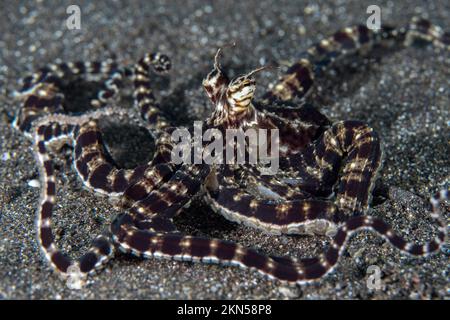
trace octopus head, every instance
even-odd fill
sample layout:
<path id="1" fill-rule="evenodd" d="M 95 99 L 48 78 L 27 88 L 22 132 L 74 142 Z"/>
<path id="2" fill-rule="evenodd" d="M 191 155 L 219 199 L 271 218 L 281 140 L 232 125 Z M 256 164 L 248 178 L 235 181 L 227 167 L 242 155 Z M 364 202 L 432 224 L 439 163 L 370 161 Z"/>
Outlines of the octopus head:
<path id="1" fill-rule="evenodd" d="M 256 88 L 256 82 L 254 78 L 250 76 L 246 75 L 235 78 L 229 85 L 226 92 L 227 101 L 231 109 L 235 111 L 242 111 L 247 109 L 250 104 L 255 92 Z"/>
<path id="2" fill-rule="evenodd" d="M 261 67 L 254 70 L 247 74 L 238 77 L 230 81 L 227 76 L 222 70 L 219 61 L 221 50 L 220 48 L 215 55 L 214 64 L 214 68 L 203 81 L 203 86 L 208 96 L 215 107 L 221 109 L 223 108 L 228 109 L 232 114 L 237 114 L 246 110 L 250 105 L 256 89 L 256 81 L 253 75 L 267 68 L 267 66 Z"/>

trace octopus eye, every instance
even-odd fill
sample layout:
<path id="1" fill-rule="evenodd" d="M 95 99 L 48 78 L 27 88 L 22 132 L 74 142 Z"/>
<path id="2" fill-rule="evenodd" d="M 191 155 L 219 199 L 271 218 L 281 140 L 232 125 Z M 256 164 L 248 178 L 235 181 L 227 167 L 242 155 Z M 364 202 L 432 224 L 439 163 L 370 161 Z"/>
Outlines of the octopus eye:
<path id="1" fill-rule="evenodd" d="M 254 87 L 256 82 L 253 78 L 248 78 L 244 76 L 245 77 L 240 77 L 234 80 L 231 84 L 229 88 L 231 92 L 246 91 Z"/>
<path id="2" fill-rule="evenodd" d="M 217 76 L 219 72 L 217 69 L 215 69 L 211 71 L 207 76 L 205 80 L 208 81 L 213 81 Z"/>
<path id="3" fill-rule="evenodd" d="M 223 93 L 226 89 L 229 81 L 226 75 L 216 66 L 205 78 L 202 83 L 205 90 L 208 96 L 214 104 L 218 102 Z"/>
<path id="4" fill-rule="evenodd" d="M 246 81 L 244 77 L 241 77 L 234 79 L 231 83 L 229 87 L 230 92 L 236 92 L 240 90 L 246 85 Z"/>

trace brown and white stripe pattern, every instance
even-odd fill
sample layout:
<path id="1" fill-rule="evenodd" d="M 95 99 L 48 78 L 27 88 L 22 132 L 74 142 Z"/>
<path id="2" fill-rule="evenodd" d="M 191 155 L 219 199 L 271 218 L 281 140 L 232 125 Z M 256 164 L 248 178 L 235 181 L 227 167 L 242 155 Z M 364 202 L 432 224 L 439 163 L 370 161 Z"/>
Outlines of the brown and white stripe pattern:
<path id="1" fill-rule="evenodd" d="M 130 252 L 138 256 L 148 258 L 171 259 L 182 261 L 188 261 L 238 266 L 244 268 L 251 268 L 269 277 L 290 284 L 300 284 L 319 279 L 333 270 L 337 263 L 348 240 L 354 233 L 364 230 L 370 230 L 380 235 L 396 248 L 415 256 L 424 256 L 437 251 L 445 241 L 447 236 L 446 225 L 441 219 L 439 206 L 441 201 L 447 199 L 447 189 L 432 198 L 432 218 L 437 221 L 439 228 L 437 236 L 431 241 L 424 244 L 417 244 L 413 242 L 408 242 L 394 232 L 390 226 L 381 219 L 370 216 L 362 216 L 352 217 L 340 225 L 328 249 L 318 257 L 295 260 L 284 257 L 271 257 L 252 249 L 246 248 L 238 244 L 217 239 L 210 239 L 183 235 L 158 229 L 157 223 L 151 227 L 138 225 L 141 221 L 131 214 L 126 213 L 119 216 L 113 223 L 111 227 L 114 240 L 123 252 Z"/>
<path id="2" fill-rule="evenodd" d="M 97 99 L 94 99 L 91 103 L 93 107 L 100 107 L 105 106 L 108 101 L 116 97 L 121 83 L 122 76 L 126 73 L 125 69 L 120 69 L 115 61 L 111 60 L 101 62 L 75 62 L 51 64 L 41 69 L 32 75 L 25 78 L 21 81 L 23 87 L 14 95 L 19 99 L 23 101 L 23 105 L 16 116 L 13 125 L 19 130 L 28 135 L 31 130 L 31 126 L 39 117 L 55 113 L 63 113 L 65 109 L 64 95 L 62 91 L 63 83 L 72 78 L 77 77 L 90 78 L 106 77 L 103 88 L 98 94 Z"/>
<path id="3" fill-rule="evenodd" d="M 53 162 L 50 158 L 48 150 L 49 145 L 73 141 L 73 136 L 74 132 L 78 127 L 77 118 L 72 122 L 65 118 L 64 124 L 62 121 L 49 121 L 38 126 L 35 134 L 37 162 L 41 170 L 41 174 L 43 186 L 41 197 L 40 206 L 37 215 L 37 220 L 38 238 L 46 257 L 53 267 L 62 275 L 66 277 L 75 272 L 80 275 L 91 271 L 110 258 L 113 252 L 113 248 L 110 241 L 107 237 L 102 235 L 97 237 L 93 242 L 90 249 L 80 258 L 76 261 L 73 261 L 69 258 L 56 247 L 52 230 L 52 221 L 53 209 L 56 199 L 56 181 L 54 173 Z"/>
<path id="4" fill-rule="evenodd" d="M 331 201 L 320 199 L 315 199 L 300 192 L 296 194 L 290 192 L 274 179 L 265 182 L 257 180 L 255 186 L 245 185 L 245 181 L 235 179 L 234 172 L 225 164 L 221 169 L 216 169 L 215 179 L 218 187 L 214 189 L 207 185 L 206 199 L 213 209 L 231 221 L 244 224 L 264 231 L 273 234 L 328 234 L 334 230 L 337 223 L 341 221 L 341 216 L 335 204 Z"/>
<path id="5" fill-rule="evenodd" d="M 117 94 L 123 76 L 134 75 L 135 103 L 157 140 L 157 151 L 154 159 L 149 163 L 130 170 L 117 169 L 105 148 L 96 121 L 99 117 L 115 116 L 119 112 L 107 108 L 91 114 L 80 116 L 51 115 L 39 121 L 33 133 L 37 159 L 44 180 L 37 222 L 39 240 L 46 257 L 54 268 L 76 286 L 91 272 L 98 268 L 113 255 L 113 242 L 122 250 L 140 256 L 232 265 L 254 269 L 268 276 L 285 282 L 298 284 L 318 279 L 333 270 L 347 241 L 353 233 L 362 230 L 372 230 L 382 236 L 395 247 L 410 254 L 420 256 L 438 251 L 446 239 L 447 230 L 439 211 L 440 203 L 447 198 L 447 190 L 441 192 L 432 199 L 432 218 L 438 222 L 439 230 L 435 239 L 422 245 L 407 241 L 395 234 L 391 227 L 379 218 L 364 215 L 370 202 L 370 195 L 381 160 L 381 151 L 378 137 L 367 125 L 354 121 L 345 121 L 330 126 L 329 121 L 319 113 L 297 108 L 279 108 L 272 113 L 266 109 L 258 119 L 264 127 L 285 127 L 287 157 L 281 161 L 286 174 L 283 179 L 261 180 L 260 193 L 280 196 L 276 200 L 266 201 L 243 189 L 236 179 L 235 168 L 227 167 L 216 169 L 215 184 L 205 186 L 211 205 L 229 219 L 274 233 L 308 233 L 308 226 L 320 222 L 327 223 L 325 234 L 333 236 L 331 246 L 319 257 L 296 260 L 284 257 L 271 257 L 231 242 L 181 235 L 173 223 L 173 217 L 203 190 L 204 182 L 212 178 L 211 168 L 206 165 L 175 165 L 170 162 L 171 143 L 169 137 L 168 125 L 150 87 L 149 67 L 158 72 L 167 71 L 171 65 L 167 57 L 158 53 L 145 55 L 132 70 L 93 64 L 62 64 L 25 79 L 22 92 L 26 100 L 16 122 L 17 127 L 26 133 L 41 115 L 63 111 L 60 83 L 70 69 L 73 74 L 105 72 L 108 76 L 107 89 L 92 106 L 97 107 Z M 55 245 L 51 227 L 52 213 L 56 196 L 56 185 L 53 165 L 47 149 L 64 141 L 74 146 L 74 165 L 84 184 L 91 189 L 111 197 L 119 197 L 125 212 L 116 218 L 110 228 L 111 235 L 100 235 L 94 240 L 90 249 L 76 261 L 69 259 Z M 308 93 L 317 72 L 339 57 L 382 39 L 407 37 L 408 31 L 385 28 L 373 35 L 364 27 L 348 28 L 309 50 L 303 59 L 292 67 L 279 86 L 265 96 L 288 100 Z M 216 108 L 220 109 L 225 77 L 219 68 L 216 57 L 215 72 L 209 75 L 205 88 Z M 408 28 L 434 44 L 449 43 L 441 31 L 422 21 L 417 21 Z M 254 168 L 245 168 L 242 177 L 252 177 L 257 186 L 259 177 Z M 295 172 L 298 184 L 287 182 Z M 331 200 L 334 184 L 337 190 L 335 201 Z"/>
<path id="6" fill-rule="evenodd" d="M 130 76 L 131 72 L 125 68 L 119 69 L 115 62 L 64 63 L 54 64 L 42 69 L 32 76 L 24 79 L 22 90 L 18 96 L 24 98 L 24 103 L 14 122 L 15 126 L 32 138 L 38 163 L 41 173 L 43 187 L 40 205 L 37 216 L 38 238 L 45 255 L 52 266 L 62 275 L 69 278 L 75 288 L 88 274 L 98 268 L 111 257 L 113 250 L 112 242 L 107 235 L 101 235 L 95 238 L 89 250 L 79 260 L 73 261 L 60 251 L 55 245 L 51 225 L 53 208 L 56 200 L 56 184 L 53 165 L 48 149 L 55 145 L 68 144 L 74 146 L 74 166 L 86 187 L 114 198 L 123 196 L 124 200 L 137 202 L 139 194 L 135 190 L 144 185 L 144 192 L 148 193 L 165 181 L 173 174 L 175 166 L 168 162 L 172 146 L 167 132 L 151 131 L 153 136 L 158 137 L 154 159 L 148 164 L 129 170 L 116 168 L 113 161 L 104 146 L 97 123 L 97 119 L 126 115 L 125 111 L 108 108 L 79 116 L 69 116 L 61 114 L 64 110 L 63 105 L 64 96 L 61 91 L 61 84 L 68 77 L 106 74 L 105 89 L 99 92 L 98 99 L 92 101 L 92 106 L 96 108 L 104 105 L 107 100 L 113 98 L 118 92 L 123 76 Z M 158 71 L 167 66 L 164 58 L 153 60 Z M 162 57 L 156 54 L 151 56 Z"/>
<path id="7" fill-rule="evenodd" d="M 160 130 L 168 127 L 169 123 L 165 118 L 160 106 L 156 101 L 152 88 L 149 86 L 150 82 L 150 69 L 152 69 L 156 72 L 161 74 L 170 70 L 171 64 L 170 59 L 165 55 L 158 53 L 149 53 L 139 60 L 134 69 L 134 99 L 136 107 L 139 109 L 142 117 L 150 126 Z"/>
<path id="8" fill-rule="evenodd" d="M 292 100 L 296 97 L 301 98 L 305 97 L 310 91 L 314 84 L 315 77 L 321 74 L 328 67 L 333 63 L 342 58 L 356 52 L 366 52 L 372 48 L 378 46 L 389 45 L 393 41 L 399 44 L 410 45 L 417 41 L 423 41 L 431 44 L 446 51 L 450 51 L 450 34 L 443 31 L 440 27 L 432 25 L 428 20 L 421 18 L 415 17 L 406 28 L 395 28 L 388 26 L 383 26 L 378 30 L 371 30 L 363 25 L 345 28 L 335 33 L 330 37 L 324 39 L 307 50 L 296 63 L 289 67 L 285 74 L 273 85 L 271 90 L 264 95 L 264 99 L 269 101 L 276 100 L 288 101 Z"/>
<path id="9" fill-rule="evenodd" d="M 40 121 L 36 129 L 34 138 L 38 165 L 41 169 L 41 176 L 43 181 L 42 198 L 37 217 L 38 237 L 45 255 L 55 269 L 65 277 L 69 277 L 69 281 L 73 281 L 74 277 L 82 281 L 86 275 L 101 267 L 111 256 L 113 252 L 113 245 L 108 235 L 101 235 L 96 237 L 87 253 L 74 262 L 55 247 L 51 226 L 53 208 L 56 200 L 56 182 L 54 174 L 53 162 L 50 158 L 48 149 L 53 145 L 59 145 L 66 143 L 74 146 L 74 165 L 85 186 L 97 192 L 105 194 L 111 197 L 123 197 L 129 201 L 135 202 L 155 190 L 174 173 L 174 165 L 160 160 L 167 157 L 167 142 L 163 139 L 164 144 L 158 147 L 153 160 L 149 164 L 140 166 L 134 169 L 126 170 L 116 168 L 105 150 L 101 135 L 96 124 L 96 120 L 102 117 L 114 116 L 119 115 L 124 116 L 124 112 L 106 108 L 96 112 L 79 117 L 75 116 L 54 115 L 45 118 Z M 139 195 L 138 187 L 144 186 L 143 195 Z"/>
<path id="10" fill-rule="evenodd" d="M 382 154 L 379 138 L 372 128 L 359 121 L 342 121 L 328 128 L 328 121 L 320 121 L 320 117 L 315 116 L 311 121 L 309 128 L 315 128 L 318 137 L 313 134 L 309 136 L 301 132 L 299 125 L 296 133 L 292 124 L 305 117 L 299 117 L 298 111 L 302 108 L 264 107 L 260 110 L 257 125 L 267 129 L 267 122 L 280 130 L 280 140 L 292 154 L 282 161 L 281 171 L 292 173 L 284 178 L 298 181 L 295 187 L 300 193 L 286 192 L 279 180 L 264 181 L 261 177 L 254 184 L 261 183 L 256 188 L 268 190 L 258 190 L 258 197 L 250 189 L 253 182 L 248 179 L 255 170 L 253 166 L 245 165 L 239 167 L 221 166 L 215 169 L 216 174 L 207 190 L 207 199 L 214 209 L 230 220 L 275 233 L 307 233 L 312 230 L 306 227 L 321 222 L 328 222 L 324 229 L 335 234 L 333 246 L 320 258 L 309 260 L 305 270 L 297 269 L 307 280 L 320 277 L 331 270 L 337 261 L 346 240 L 354 232 L 361 229 L 369 229 L 377 232 L 399 249 L 414 255 L 422 255 L 437 251 L 446 237 L 446 226 L 439 218 L 437 201 L 434 197 L 432 217 L 438 222 L 439 232 L 435 239 L 424 245 L 409 243 L 393 232 L 389 225 L 380 219 L 364 215 L 369 207 L 372 191 L 381 164 Z M 385 27 L 378 33 L 372 34 L 364 27 L 348 28 L 307 51 L 307 55 L 311 55 L 314 59 L 304 59 L 290 68 L 278 91 L 280 100 L 291 100 L 295 95 L 302 96 L 311 87 L 313 78 L 312 71 L 317 71 L 342 56 L 368 45 L 372 46 L 387 40 L 404 40 L 408 33 L 404 30 Z M 437 39 L 441 42 L 446 40 L 440 30 L 421 20 L 415 20 L 409 30 L 421 29 L 422 38 L 436 44 L 431 39 Z M 316 200 L 315 198 L 332 197 L 336 200 Z M 211 100 L 219 110 L 221 101 Z M 206 91 L 220 92 L 219 86 Z M 247 129 L 242 122 L 233 126 Z M 445 198 L 446 191 L 441 191 L 440 196 L 441 200 Z M 293 278 L 303 276 L 292 273 Z M 436 34 L 433 38 L 429 35 L 432 31 Z M 298 196 L 295 200 L 290 199 L 293 195 Z M 273 90 L 264 97 L 273 95 Z M 414 27 L 415 23 L 422 27 Z"/>

